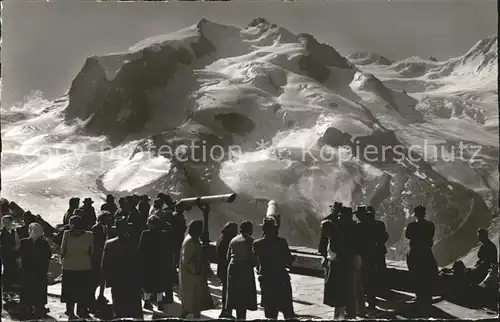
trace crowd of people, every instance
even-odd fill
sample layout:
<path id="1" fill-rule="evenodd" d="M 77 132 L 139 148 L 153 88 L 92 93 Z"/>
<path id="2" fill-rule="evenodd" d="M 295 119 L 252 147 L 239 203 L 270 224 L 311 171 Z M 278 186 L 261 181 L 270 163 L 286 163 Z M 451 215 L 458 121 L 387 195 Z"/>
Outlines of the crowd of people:
<path id="1" fill-rule="evenodd" d="M 25 311 L 26 319 L 42 317 L 47 313 L 47 275 L 53 253 L 58 252 L 62 262 L 62 281 L 61 302 L 66 304 L 66 315 L 70 318 L 89 318 L 90 314 L 109 304 L 104 294 L 105 288 L 111 288 L 112 308 L 115 318 L 143 318 L 143 309 L 164 311 L 165 305 L 173 302 L 176 286 L 182 309 L 181 318 L 200 318 L 202 311 L 215 308 L 208 284 L 210 274 L 209 257 L 203 237 L 205 229 L 203 220 L 194 220 L 187 226 L 183 207 L 166 194 L 159 193 L 151 206 L 149 196 L 132 195 L 118 199 L 118 206 L 113 196 L 108 195 L 97 217 L 91 198 L 85 198 L 81 207 L 79 198 L 71 198 L 62 223 L 52 232 L 47 233 L 45 227 L 28 211 L 23 214 L 23 225 L 14 230 L 12 216 L 2 208 L 0 236 L 0 255 L 2 270 L 3 299 L 8 303 L 13 301 L 16 292 L 20 292 L 20 303 Z M 246 319 L 247 311 L 256 311 L 258 306 L 255 272 L 261 289 L 261 302 L 266 318 L 276 319 L 280 311 L 286 319 L 295 317 L 289 269 L 294 261 L 286 239 L 279 237 L 281 218 L 274 202 L 272 211 L 267 213 L 261 225 L 263 235 L 259 238 L 253 239 L 254 225 L 249 221 L 243 221 L 239 226 L 232 221 L 225 225 L 217 242 L 217 275 L 222 285 L 222 303 L 221 318 L 232 318 L 234 310 L 238 319 Z M 319 248 L 325 271 L 324 304 L 334 307 L 334 318 L 366 317 L 366 309 L 376 307 L 375 297 L 389 292 L 386 276 L 386 243 L 389 237 L 383 222 L 376 219 L 374 207 L 358 205 L 356 211 L 335 201 L 329 215 L 322 219 Z M 423 307 L 430 306 L 439 270 L 432 251 L 435 227 L 433 223 L 427 220 L 425 207 L 419 205 L 413 209 L 416 220 L 407 225 L 405 237 L 409 240 L 408 267 L 415 285 L 416 303 Z M 477 284 L 498 267 L 496 246 L 488 239 L 487 231 L 483 229 L 477 233 L 481 244 L 478 253 L 479 260 L 475 267 L 463 270 L 467 285 Z M 199 208 L 207 218 L 211 209 L 209 204 L 198 203 Z M 453 269 L 459 271 L 460 262 L 456 262 Z"/>
<path id="2" fill-rule="evenodd" d="M 356 211 L 337 202 L 332 207 L 331 214 L 322 221 L 321 237 L 319 251 L 324 258 L 323 263 L 326 270 L 324 294 L 324 303 L 335 308 L 334 318 L 339 318 L 343 316 L 347 318 L 365 317 L 367 304 L 369 309 L 375 307 L 376 296 L 387 296 L 389 282 L 386 275 L 386 243 L 389 237 L 383 222 L 375 219 L 375 209 L 370 206 L 358 206 Z M 407 255 L 407 265 L 411 275 L 412 287 L 416 295 L 415 303 L 420 312 L 424 312 L 431 307 L 433 296 L 437 291 L 438 275 L 448 274 L 446 269 L 440 272 L 432 250 L 434 242 L 435 226 L 432 222 L 426 219 L 426 208 L 420 205 L 413 209 L 415 220 L 407 225 L 404 235 L 409 242 L 409 251 Z M 463 285 L 462 292 L 467 292 L 498 271 L 498 252 L 496 246 L 488 237 L 487 229 L 478 229 L 479 248 L 477 264 L 472 268 L 466 269 L 462 261 L 457 261 L 453 267 L 463 265 L 464 275 L 459 284 L 452 282 L 449 286 Z"/>

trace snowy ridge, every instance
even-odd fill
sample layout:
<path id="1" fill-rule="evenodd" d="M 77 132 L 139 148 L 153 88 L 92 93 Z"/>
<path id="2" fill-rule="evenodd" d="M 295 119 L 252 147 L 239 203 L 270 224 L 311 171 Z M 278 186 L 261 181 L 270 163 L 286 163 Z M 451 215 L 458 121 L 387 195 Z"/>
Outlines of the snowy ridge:
<path id="1" fill-rule="evenodd" d="M 126 52 L 88 58 L 79 74 L 74 79 L 67 96 L 56 102 L 31 101 L 16 114 L 2 116 L 2 132 L 7 158 L 2 161 L 8 189 L 6 195 L 24 195 L 34 203 L 33 208 L 63 214 L 68 197 L 83 191 L 96 199 L 106 193 L 154 193 L 161 191 L 187 196 L 237 192 L 240 196 L 234 204 L 215 206 L 211 232 L 216 235 L 225 221 L 246 219 L 260 222 L 268 199 L 275 199 L 284 213 L 283 232 L 292 244 L 316 246 L 320 219 L 335 199 L 347 204 L 370 203 L 376 206 L 391 235 L 390 246 L 395 248 L 394 259 L 401 259 L 407 246 L 401 234 L 413 206 L 421 203 L 427 205 L 430 218 L 437 223 L 436 254 L 441 265 L 463 255 L 474 246 L 475 229 L 488 224 L 496 209 L 498 144 L 494 130 L 498 98 L 487 77 L 497 69 L 492 49 L 496 39 L 481 42 L 464 55 L 444 62 L 411 58 L 391 64 L 381 56 L 370 53 L 342 57 L 334 47 L 320 43 L 310 34 L 295 34 L 262 18 L 256 18 L 244 29 L 222 25 L 202 19 L 197 24 L 173 33 L 147 39 L 133 46 Z M 435 159 L 418 160 L 418 156 L 456 157 L 460 152 L 452 148 L 462 141 L 470 145 L 480 145 L 479 161 L 472 166 L 467 161 Z M 369 146 L 378 148 L 376 161 L 361 154 L 349 159 L 350 151 Z M 190 141 L 205 146 L 205 153 L 216 146 L 224 148 L 215 158 L 203 159 L 203 151 L 189 145 Z M 39 149 L 58 150 L 63 156 L 34 158 L 33 144 Z M 381 155 L 382 147 L 394 148 L 400 146 L 405 158 L 396 161 L 393 154 Z M 164 150 L 166 146 L 178 156 L 195 156 L 181 162 Z M 232 145 L 241 148 L 237 154 L 225 153 Z M 475 151 L 469 147 L 464 154 L 471 157 Z M 438 152 L 428 148 L 428 144 L 438 147 Z M 195 212 L 187 217 L 197 218 Z"/>

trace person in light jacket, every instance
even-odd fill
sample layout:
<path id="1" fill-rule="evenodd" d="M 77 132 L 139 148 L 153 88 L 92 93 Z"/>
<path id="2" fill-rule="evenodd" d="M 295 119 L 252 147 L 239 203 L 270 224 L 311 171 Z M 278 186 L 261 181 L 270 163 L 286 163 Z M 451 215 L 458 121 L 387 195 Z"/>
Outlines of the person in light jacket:
<path id="1" fill-rule="evenodd" d="M 70 218 L 69 221 L 70 229 L 65 231 L 63 235 L 61 247 L 62 266 L 63 270 L 62 277 L 62 285 L 61 302 L 66 303 L 66 314 L 70 319 L 77 318 L 74 311 L 76 303 L 78 304 L 77 313 L 79 318 L 89 318 L 89 314 L 88 310 L 93 298 L 92 292 L 94 283 L 95 275 L 93 270 L 94 240 L 92 232 L 85 231 L 84 223 L 81 217 L 77 215 Z"/>
<path id="2" fill-rule="evenodd" d="M 181 250 L 179 269 L 179 275 L 180 297 L 182 308 L 181 318 L 186 318 L 189 313 L 192 313 L 194 318 L 201 318 L 201 311 L 211 309 L 214 307 L 208 285 L 208 276 L 206 258 L 203 253 L 203 249 L 200 240 L 203 230 L 203 222 L 199 220 L 195 220 L 189 224 L 188 233 L 183 242 Z"/>

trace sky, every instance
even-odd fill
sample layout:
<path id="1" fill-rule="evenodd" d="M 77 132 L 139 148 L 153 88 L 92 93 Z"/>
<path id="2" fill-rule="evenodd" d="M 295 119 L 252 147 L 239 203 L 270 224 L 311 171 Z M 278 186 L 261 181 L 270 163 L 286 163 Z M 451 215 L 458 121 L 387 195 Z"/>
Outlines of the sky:
<path id="1" fill-rule="evenodd" d="M 53 2 L 8 0 L 3 2 L 2 19 L 2 103 L 7 105 L 24 100 L 34 90 L 42 91 L 46 98 L 53 99 L 64 94 L 88 56 L 123 51 L 144 38 L 177 30 L 194 24 L 203 17 L 218 23 L 244 27 L 256 17 L 262 17 L 295 33 L 310 33 L 321 42 L 326 42 L 345 55 L 359 51 L 373 51 L 393 60 L 414 56 L 428 57 L 433 56 L 440 60 L 461 55 L 482 38 L 497 33 L 497 1 L 482 0 L 428 1 L 421 0 L 405 1 L 364 0 L 360 1 L 320 1 L 284 2 L 280 1 L 180 2 L 159 3 L 151 2 L 103 2 L 66 0 Z"/>

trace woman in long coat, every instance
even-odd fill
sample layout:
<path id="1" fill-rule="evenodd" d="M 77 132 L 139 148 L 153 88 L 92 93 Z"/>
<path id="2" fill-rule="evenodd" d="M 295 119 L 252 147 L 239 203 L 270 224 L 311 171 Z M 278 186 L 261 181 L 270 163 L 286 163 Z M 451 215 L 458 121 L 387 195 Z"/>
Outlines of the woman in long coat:
<path id="1" fill-rule="evenodd" d="M 229 265 L 227 275 L 227 285 L 226 308 L 227 312 L 231 312 L 234 309 L 236 309 L 238 319 L 246 319 L 246 310 L 257 310 L 257 303 L 256 286 L 254 273 L 254 269 L 256 262 L 253 250 L 253 244 L 254 240 L 251 236 L 253 232 L 253 227 L 252 223 L 248 221 L 244 221 L 240 226 L 240 234 L 231 240 L 229 245 L 228 254 Z"/>
<path id="2" fill-rule="evenodd" d="M 29 227 L 29 238 L 21 239 L 20 250 L 22 269 L 21 303 L 29 310 L 28 315 L 34 314 L 36 318 L 40 318 L 45 315 L 45 304 L 47 304 L 47 276 L 51 255 L 51 250 L 47 241 L 42 237 L 43 233 L 43 229 L 39 223 L 31 223 Z"/>
<path id="3" fill-rule="evenodd" d="M 207 265 L 200 240 L 203 229 L 203 221 L 197 220 L 190 223 L 188 229 L 188 233 L 183 242 L 181 249 L 179 268 L 179 274 L 180 298 L 182 306 L 182 313 L 180 317 L 184 318 L 191 312 L 194 318 L 200 318 L 201 311 L 211 309 L 214 307 L 212 299 L 209 290 L 207 276 L 208 278 Z"/>
<path id="4" fill-rule="evenodd" d="M 163 293 L 165 292 L 169 294 L 173 292 L 173 271 L 174 265 L 173 261 L 174 257 L 172 242 L 169 232 L 160 229 L 164 224 L 158 216 L 154 215 L 149 218 L 147 222 L 149 229 L 142 232 L 139 244 L 139 253 L 142 265 L 142 277 L 143 288 L 145 295 L 145 302 L 144 307 L 147 309 L 152 309 L 152 305 L 150 299 L 152 294 L 156 294 L 156 301 L 159 310 L 163 310 Z"/>
<path id="5" fill-rule="evenodd" d="M 348 267 L 347 262 L 341 257 L 343 245 L 342 237 L 342 233 L 338 224 L 330 220 L 326 220 L 322 222 L 322 235 L 328 238 L 328 242 L 325 267 L 325 275 L 324 298 L 323 303 L 331 307 L 335 307 L 334 318 L 337 319 L 345 313 L 345 308 L 347 304 L 347 299 L 348 285 L 347 281 Z"/>
<path id="6" fill-rule="evenodd" d="M 222 228 L 221 235 L 217 241 L 216 245 L 217 251 L 217 274 L 222 284 L 222 310 L 219 317 L 223 318 L 225 317 L 229 317 L 232 315 L 227 312 L 225 307 L 227 291 L 227 270 L 229 262 L 227 256 L 229 245 L 232 239 L 236 236 L 238 232 L 238 228 L 237 224 L 233 222 L 229 222 Z"/>

